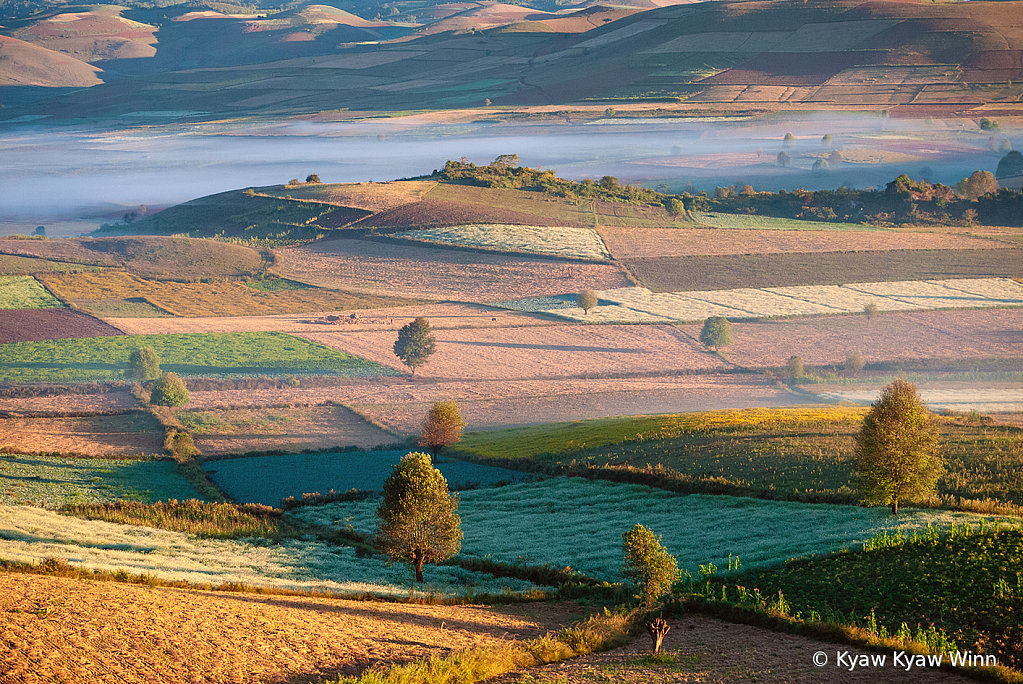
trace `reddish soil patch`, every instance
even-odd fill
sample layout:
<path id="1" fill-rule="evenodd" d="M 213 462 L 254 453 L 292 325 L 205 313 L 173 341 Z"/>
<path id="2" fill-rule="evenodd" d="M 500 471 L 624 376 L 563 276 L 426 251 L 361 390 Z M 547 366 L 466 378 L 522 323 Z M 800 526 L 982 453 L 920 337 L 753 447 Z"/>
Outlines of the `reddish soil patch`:
<path id="1" fill-rule="evenodd" d="M 428 606 L 182 590 L 9 573 L 0 575 L 0 609 L 5 617 L 0 639 L 0 681 L 13 683 L 48 682 L 88 683 L 114 681 L 131 683 L 244 682 L 255 684 L 318 681 L 324 678 L 358 674 L 372 664 L 409 661 L 475 646 L 497 645 L 512 640 L 535 638 L 581 618 L 581 611 L 572 604 L 531 604 L 495 608 L 476 606 Z"/>
<path id="2" fill-rule="evenodd" d="M 356 227 L 370 227 L 393 228 L 403 230 L 420 229 L 443 226 L 485 223 L 546 226 L 561 226 L 565 223 L 548 217 L 481 204 L 468 204 L 443 200 L 425 199 L 419 202 L 376 214 L 358 223 Z"/>
<path id="3" fill-rule="evenodd" d="M 967 82 L 979 82 L 992 83 L 1010 81 L 1018 81 L 1023 78 L 1023 50 L 1000 50 L 975 53 L 965 66 L 963 73 L 963 80 Z"/>
<path id="4" fill-rule="evenodd" d="M 359 209 L 346 207 L 340 207 L 335 209 L 325 216 L 317 220 L 316 224 L 323 228 L 330 229 L 337 229 L 345 227 L 368 216 L 372 215 L 370 212 Z"/>
<path id="5" fill-rule="evenodd" d="M 670 627 L 663 644 L 662 653 L 676 658 L 673 664 L 647 665 L 642 660 L 650 651 L 650 639 L 645 635 L 623 648 L 508 674 L 489 680 L 490 684 L 510 684 L 520 682 L 534 684 L 589 684 L 594 681 L 634 684 L 697 682 L 708 684 L 743 681 L 785 682 L 791 684 L 814 684 L 824 681 L 842 684 L 853 683 L 894 682 L 912 684 L 958 684 L 973 681 L 949 671 L 915 667 L 910 671 L 891 667 L 892 654 L 887 654 L 888 667 L 855 669 L 836 666 L 837 651 L 858 655 L 872 653 L 858 647 L 833 644 L 745 625 L 729 623 L 699 615 L 691 615 L 682 619 L 668 620 Z M 818 651 L 828 655 L 828 663 L 822 667 L 814 665 L 813 658 Z"/>
<path id="6" fill-rule="evenodd" d="M 0 411 L 43 413 L 65 413 L 117 411 L 138 408 L 138 401 L 128 392 L 112 392 L 100 394 L 66 394 L 51 396 L 27 397 L 0 397 Z"/>
<path id="7" fill-rule="evenodd" d="M 784 367 L 791 355 L 800 356 L 804 364 L 841 366 L 852 351 L 860 351 L 868 364 L 883 361 L 929 359 L 973 359 L 1000 358 L 1023 359 L 1023 308 L 994 310 L 903 312 L 882 314 L 870 320 L 860 315 L 732 324 L 733 344 L 725 351 L 729 359 L 748 368 Z M 700 326 L 683 326 L 684 330 L 695 337 L 700 335 Z"/>
<path id="8" fill-rule="evenodd" d="M 0 418 L 0 446 L 13 451 L 75 453 L 93 455 L 126 455 L 135 456 L 147 454 L 162 453 L 165 432 L 152 416 L 138 411 L 122 415 L 85 417 L 81 418 Z"/>
<path id="9" fill-rule="evenodd" d="M 673 325 L 561 325 L 557 326 L 499 329 L 460 329 L 435 331 L 436 352 L 415 376 L 424 380 L 507 380 L 573 378 L 616 378 L 640 375 L 723 369 L 725 365 L 701 344 L 680 334 Z M 393 351 L 395 333 L 389 332 L 345 332 L 302 335 L 306 339 L 405 371 Z"/>
<path id="10" fill-rule="evenodd" d="M 75 338 L 85 338 L 105 336 L 117 336 L 123 334 L 120 330 L 89 315 L 68 309 L 25 309 L 3 311 L 3 324 L 0 328 L 0 343 L 4 343 Z"/>
<path id="11" fill-rule="evenodd" d="M 833 53 L 762 53 L 743 64 L 700 81 L 703 85 L 737 85 L 746 84 L 769 85 L 822 85 L 832 77 L 844 70 L 856 66 L 876 64 L 883 57 L 877 53 L 848 51 Z"/>
<path id="12" fill-rule="evenodd" d="M 612 256 L 619 259 L 677 256 L 794 253 L 877 251 L 914 249 L 989 249 L 1000 246 L 1013 247 L 1011 243 L 1000 243 L 993 240 L 950 234 L 916 233 L 895 233 L 864 231 L 790 231 L 768 230 L 635 228 L 602 227 L 598 230 Z"/>
<path id="13" fill-rule="evenodd" d="M 340 239 L 319 242 L 305 247 L 277 251 L 274 271 L 283 276 L 329 288 L 465 302 L 489 302 L 590 289 L 609 289 L 631 285 L 618 265 L 572 262 L 411 245 Z"/>

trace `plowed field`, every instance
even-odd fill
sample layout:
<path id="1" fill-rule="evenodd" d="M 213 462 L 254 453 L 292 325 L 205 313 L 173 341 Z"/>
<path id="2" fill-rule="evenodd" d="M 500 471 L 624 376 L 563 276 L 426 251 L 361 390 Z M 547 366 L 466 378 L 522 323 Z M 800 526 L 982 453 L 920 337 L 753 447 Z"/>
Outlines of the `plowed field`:
<path id="1" fill-rule="evenodd" d="M 23 309 L 3 311 L 3 324 L 0 328 L 0 343 L 35 341 L 58 339 L 112 336 L 123 334 L 120 330 L 86 314 L 68 309 Z"/>
<path id="2" fill-rule="evenodd" d="M 0 447 L 6 447 L 14 451 L 77 453 L 96 455 L 118 454 L 135 455 L 163 453 L 164 430 L 149 414 L 131 413 L 123 415 L 76 418 L 0 418 Z"/>

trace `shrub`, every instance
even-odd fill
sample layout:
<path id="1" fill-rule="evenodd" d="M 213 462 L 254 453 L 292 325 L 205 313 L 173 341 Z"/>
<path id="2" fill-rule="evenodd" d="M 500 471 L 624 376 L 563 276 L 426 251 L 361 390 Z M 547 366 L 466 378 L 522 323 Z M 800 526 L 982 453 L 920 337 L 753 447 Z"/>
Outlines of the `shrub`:
<path id="1" fill-rule="evenodd" d="M 700 337 L 700 340 L 705 346 L 712 347 L 718 352 L 719 347 L 732 345 L 731 328 L 729 321 L 723 317 L 709 317 L 705 321 Z"/>
<path id="2" fill-rule="evenodd" d="M 584 310 L 584 314 L 588 315 L 588 310 L 597 306 L 599 301 L 597 294 L 594 290 L 583 290 L 578 293 L 576 297 L 577 305 Z"/>
<path id="3" fill-rule="evenodd" d="M 846 370 L 849 370 L 855 373 L 862 371 L 866 364 L 865 360 L 861 352 L 857 350 L 851 353 L 847 358 L 845 365 Z"/>
<path id="4" fill-rule="evenodd" d="M 650 606 L 670 590 L 673 583 L 680 579 L 681 575 L 676 558 L 668 553 L 660 543 L 661 538 L 640 524 L 636 524 L 631 530 L 623 535 L 623 545 L 625 553 L 624 575 L 640 587 L 645 605 Z"/>
<path id="5" fill-rule="evenodd" d="M 864 305 L 863 312 L 869 321 L 880 312 L 877 305 L 872 303 L 867 303 L 869 304 Z"/>
<path id="6" fill-rule="evenodd" d="M 311 184 L 317 184 L 321 183 L 320 177 L 316 174 L 311 174 L 306 177 L 305 182 Z"/>
<path id="7" fill-rule="evenodd" d="M 433 405 L 424 421 L 420 435 L 416 439 L 415 445 L 429 449 L 435 456 L 444 446 L 460 441 L 463 428 L 466 424 L 461 415 L 459 405 L 452 401 L 442 401 Z"/>
<path id="8" fill-rule="evenodd" d="M 1006 178 L 1023 175 L 1023 155 L 1018 151 L 1013 150 L 1008 152 L 999 162 L 997 166 L 996 173 L 996 178 Z"/>
<path id="9" fill-rule="evenodd" d="M 956 186 L 956 193 L 965 199 L 975 200 L 984 195 L 991 193 L 997 193 L 999 189 L 999 184 L 991 172 L 977 170 L 967 178 L 962 179 Z"/>
<path id="10" fill-rule="evenodd" d="M 794 355 L 790 357 L 787 363 L 786 370 L 787 377 L 791 383 L 804 377 L 804 369 L 802 361 L 799 356 Z"/>
<path id="11" fill-rule="evenodd" d="M 777 159 L 777 163 L 781 166 L 786 167 L 790 165 L 791 161 L 790 156 L 785 152 L 783 151 L 778 154 Z"/>
<path id="12" fill-rule="evenodd" d="M 980 118 L 979 125 L 980 129 L 986 131 L 996 130 L 1000 128 L 998 123 L 986 117 Z"/>
<path id="13" fill-rule="evenodd" d="M 185 382 L 174 373 L 166 373 L 153 381 L 150 402 L 159 406 L 181 407 L 188 403 L 189 395 Z"/>
<path id="14" fill-rule="evenodd" d="M 160 360 L 155 350 L 151 347 L 142 347 L 131 352 L 129 359 L 129 367 L 126 372 L 127 377 L 136 382 L 145 382 L 156 379 L 160 376 Z"/>

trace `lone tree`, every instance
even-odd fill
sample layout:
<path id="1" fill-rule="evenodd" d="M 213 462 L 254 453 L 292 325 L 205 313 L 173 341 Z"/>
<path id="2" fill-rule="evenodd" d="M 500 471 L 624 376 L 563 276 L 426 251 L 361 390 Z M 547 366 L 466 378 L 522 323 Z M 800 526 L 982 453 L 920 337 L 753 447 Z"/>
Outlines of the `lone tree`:
<path id="1" fill-rule="evenodd" d="M 168 372 L 153 381 L 151 394 L 150 403 L 162 406 L 181 407 L 188 403 L 189 395 L 186 384 L 174 373 Z"/>
<path id="2" fill-rule="evenodd" d="M 868 303 L 864 305 L 863 312 L 869 321 L 879 313 L 879 309 L 877 305 L 873 303 Z"/>
<path id="3" fill-rule="evenodd" d="M 676 557 L 669 554 L 660 543 L 661 537 L 656 535 L 641 524 L 637 524 L 629 531 L 623 535 L 623 546 L 625 554 L 624 573 L 626 577 L 637 584 L 641 589 L 644 605 L 651 606 L 662 596 L 670 590 L 672 585 L 681 576 Z"/>
<path id="4" fill-rule="evenodd" d="M 377 511 L 378 525 L 376 540 L 378 546 L 391 560 L 411 564 L 416 571 L 416 582 L 423 583 L 423 563 L 436 563 L 454 556 L 460 549 L 463 536 L 457 511 L 459 497 L 449 493 L 446 479 L 432 464 L 430 455 L 415 451 L 405 456 L 388 477 L 383 486 L 383 501 Z"/>
<path id="5" fill-rule="evenodd" d="M 576 297 L 577 305 L 584 310 L 584 314 L 588 315 L 588 310 L 597 306 L 599 301 L 597 293 L 593 290 L 583 290 L 578 293 Z"/>
<path id="6" fill-rule="evenodd" d="M 792 384 L 797 380 L 803 378 L 805 374 L 803 363 L 800 356 L 794 355 L 788 360 L 786 369 L 787 377 Z"/>
<path id="7" fill-rule="evenodd" d="M 321 182 L 320 177 L 316 174 L 309 174 L 306 178 L 305 182 L 308 184 L 320 184 Z"/>
<path id="8" fill-rule="evenodd" d="M 785 152 L 783 151 L 778 153 L 777 159 L 777 163 L 781 166 L 786 167 L 790 165 L 791 161 L 790 156 Z"/>
<path id="9" fill-rule="evenodd" d="M 441 401 L 433 405 L 423 423 L 421 431 L 415 442 L 416 446 L 428 449 L 435 457 L 443 447 L 460 441 L 463 429 L 466 424 L 461 415 L 459 405 L 453 401 Z"/>
<path id="10" fill-rule="evenodd" d="M 846 360 L 845 365 L 846 370 L 852 371 L 853 373 L 857 373 L 865 368 L 866 362 L 864 357 L 860 351 L 856 350 L 849 355 Z"/>
<path id="11" fill-rule="evenodd" d="M 431 327 L 425 317 L 417 317 L 414 321 L 402 327 L 399 331 L 398 337 L 393 347 L 394 354 L 411 370 L 413 377 L 417 368 L 425 363 L 434 352 L 436 342 L 433 336 Z"/>
<path id="12" fill-rule="evenodd" d="M 999 184 L 991 172 L 977 170 L 967 178 L 962 179 L 956 186 L 955 190 L 958 195 L 963 198 L 975 201 L 982 196 L 989 193 L 997 193 L 999 189 Z"/>
<path id="13" fill-rule="evenodd" d="M 938 432 L 930 413 L 923 404 L 916 387 L 908 381 L 898 379 L 883 389 L 878 401 L 873 404 L 856 439 L 854 458 L 854 472 L 861 499 L 867 505 L 891 505 L 892 515 L 898 514 L 899 500 L 922 497 L 933 493 L 943 470 L 938 454 Z"/>
<path id="14" fill-rule="evenodd" d="M 999 162 L 996 169 L 996 178 L 1008 178 L 1023 175 L 1023 153 L 1014 150 L 1008 152 Z"/>
<path id="15" fill-rule="evenodd" d="M 154 349 L 150 347 L 142 347 L 131 352 L 129 359 L 129 367 L 126 374 L 131 379 L 137 382 L 146 382 L 157 378 L 161 375 L 160 366 L 160 360 Z"/>
<path id="16" fill-rule="evenodd" d="M 700 340 L 705 346 L 714 347 L 716 353 L 720 347 L 732 345 L 731 328 L 729 321 L 723 317 L 710 317 L 706 319 L 700 335 Z"/>

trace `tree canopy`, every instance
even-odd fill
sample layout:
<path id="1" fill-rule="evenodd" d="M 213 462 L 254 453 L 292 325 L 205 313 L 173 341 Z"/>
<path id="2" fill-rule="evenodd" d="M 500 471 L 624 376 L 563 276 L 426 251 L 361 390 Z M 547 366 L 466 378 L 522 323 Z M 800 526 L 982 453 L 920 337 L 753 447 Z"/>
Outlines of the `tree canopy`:
<path id="1" fill-rule="evenodd" d="M 153 381 L 150 402 L 155 405 L 177 407 L 183 406 L 189 402 L 189 394 L 185 382 L 174 373 L 168 372 Z"/>
<path id="2" fill-rule="evenodd" d="M 129 357 L 129 367 L 126 374 L 129 378 L 137 382 L 145 382 L 156 379 L 160 376 L 160 360 L 154 349 L 150 347 L 143 347 L 132 351 Z"/>
<path id="3" fill-rule="evenodd" d="M 724 346 L 732 345 L 731 326 L 728 320 L 723 317 L 709 317 L 705 321 L 700 337 L 700 342 L 709 347 L 714 347 L 715 351 Z"/>
<path id="4" fill-rule="evenodd" d="M 457 442 L 461 440 L 462 430 L 466 424 L 461 414 L 459 404 L 453 401 L 440 401 L 433 405 L 423 423 L 420 433 L 416 439 L 416 446 L 428 449 L 435 455 L 444 447 Z"/>
<path id="5" fill-rule="evenodd" d="M 430 324 L 424 317 L 419 317 L 401 328 L 393 347 L 394 354 L 411 370 L 413 375 L 418 367 L 424 364 L 435 351 L 435 341 Z"/>
<path id="6" fill-rule="evenodd" d="M 624 573 L 626 577 L 637 584 L 641 589 L 645 605 L 651 605 L 671 589 L 672 584 L 678 580 L 681 576 L 676 557 L 669 554 L 660 543 L 661 537 L 656 535 L 641 524 L 637 524 L 628 532 L 623 535 L 623 545 L 625 553 Z"/>

